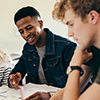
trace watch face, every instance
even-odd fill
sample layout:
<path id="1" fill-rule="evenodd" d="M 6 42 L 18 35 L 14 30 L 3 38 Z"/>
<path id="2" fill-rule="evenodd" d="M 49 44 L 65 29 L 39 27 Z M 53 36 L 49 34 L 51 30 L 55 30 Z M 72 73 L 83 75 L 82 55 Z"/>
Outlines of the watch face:
<path id="1" fill-rule="evenodd" d="M 66 74 L 68 75 L 71 71 L 71 67 L 69 66 L 68 66 Z"/>

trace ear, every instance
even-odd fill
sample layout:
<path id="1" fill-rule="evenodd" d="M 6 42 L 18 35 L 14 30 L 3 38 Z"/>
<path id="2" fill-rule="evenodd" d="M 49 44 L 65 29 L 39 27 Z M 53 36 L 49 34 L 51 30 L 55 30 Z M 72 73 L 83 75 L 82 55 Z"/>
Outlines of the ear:
<path id="1" fill-rule="evenodd" d="M 38 21 L 40 25 L 41 30 L 43 26 L 43 21 L 41 20 Z"/>
<path id="2" fill-rule="evenodd" d="M 97 24 L 97 23 L 99 19 L 99 13 L 97 11 L 93 10 L 92 10 L 89 12 L 90 20 L 93 24 L 93 25 Z"/>

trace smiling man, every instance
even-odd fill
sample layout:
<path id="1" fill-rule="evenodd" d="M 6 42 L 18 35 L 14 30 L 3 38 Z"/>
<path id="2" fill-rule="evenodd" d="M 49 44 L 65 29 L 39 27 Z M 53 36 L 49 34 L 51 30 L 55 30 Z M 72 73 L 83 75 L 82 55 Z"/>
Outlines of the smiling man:
<path id="1" fill-rule="evenodd" d="M 26 42 L 23 49 L 22 55 L 19 60 L 19 61 L 15 66 L 11 73 L 10 74 L 10 82 L 9 82 L 11 87 L 17 89 L 25 75 L 26 75 L 26 83 L 32 82 L 30 83 L 45 84 L 50 85 L 62 88 L 63 87 L 64 87 L 67 80 L 66 70 L 68 66 L 72 56 L 76 47 L 76 43 L 72 42 L 69 40 L 60 36 L 54 34 L 47 28 L 43 28 L 43 22 L 39 13 L 35 8 L 29 6 L 19 9 L 18 11 L 15 15 L 14 17 L 14 21 L 22 37 Z M 36 100 L 41 100 L 41 98 L 44 100 L 48 100 L 50 97 L 49 93 L 42 93 L 38 92 L 26 99 L 34 98 Z"/>

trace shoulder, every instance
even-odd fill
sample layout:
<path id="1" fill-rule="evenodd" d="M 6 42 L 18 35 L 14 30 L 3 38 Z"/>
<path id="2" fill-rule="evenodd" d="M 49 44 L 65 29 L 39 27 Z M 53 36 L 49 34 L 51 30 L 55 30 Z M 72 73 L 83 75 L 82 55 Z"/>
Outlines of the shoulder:
<path id="1" fill-rule="evenodd" d="M 76 47 L 78 45 L 76 43 L 72 41 L 67 38 L 63 37 L 59 35 L 55 35 L 54 33 L 54 41 L 60 43 L 61 43 L 67 46 L 71 46 L 72 45 Z"/>
<path id="2" fill-rule="evenodd" d="M 34 45 L 30 45 L 27 41 L 23 47 L 23 51 L 24 51 L 28 52 L 33 46 L 34 48 Z"/>
<path id="3" fill-rule="evenodd" d="M 70 44 L 77 45 L 75 44 L 77 43 L 73 42 L 67 38 L 64 37 L 56 34 L 49 30 L 50 29 L 45 28 L 44 30 L 47 34 L 47 42 L 49 40 L 53 41 L 52 40 L 56 43 L 61 43 L 69 45 Z"/>

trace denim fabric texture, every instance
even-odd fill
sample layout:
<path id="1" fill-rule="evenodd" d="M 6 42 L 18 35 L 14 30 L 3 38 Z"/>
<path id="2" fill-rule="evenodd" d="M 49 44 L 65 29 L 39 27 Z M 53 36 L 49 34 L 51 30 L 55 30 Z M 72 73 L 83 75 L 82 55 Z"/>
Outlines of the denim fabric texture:
<path id="1" fill-rule="evenodd" d="M 76 43 L 70 41 L 70 40 L 60 36 L 53 34 L 49 29 L 45 28 L 44 31 L 47 33 L 46 44 L 45 54 L 42 61 L 42 64 L 45 76 L 47 81 L 47 85 L 50 85 L 62 88 L 63 87 L 65 86 L 67 79 L 66 70 L 68 66 L 72 56 L 76 47 Z M 11 73 L 12 74 L 17 73 L 15 72 L 19 72 L 21 73 L 23 78 L 24 78 L 25 74 L 27 74 L 26 79 L 26 83 L 30 83 L 28 82 L 35 83 L 39 83 L 38 72 L 39 62 L 39 58 L 38 54 L 34 45 L 29 45 L 27 42 L 24 46 L 23 50 L 22 55 L 19 60 L 19 61 L 14 68 Z"/>

